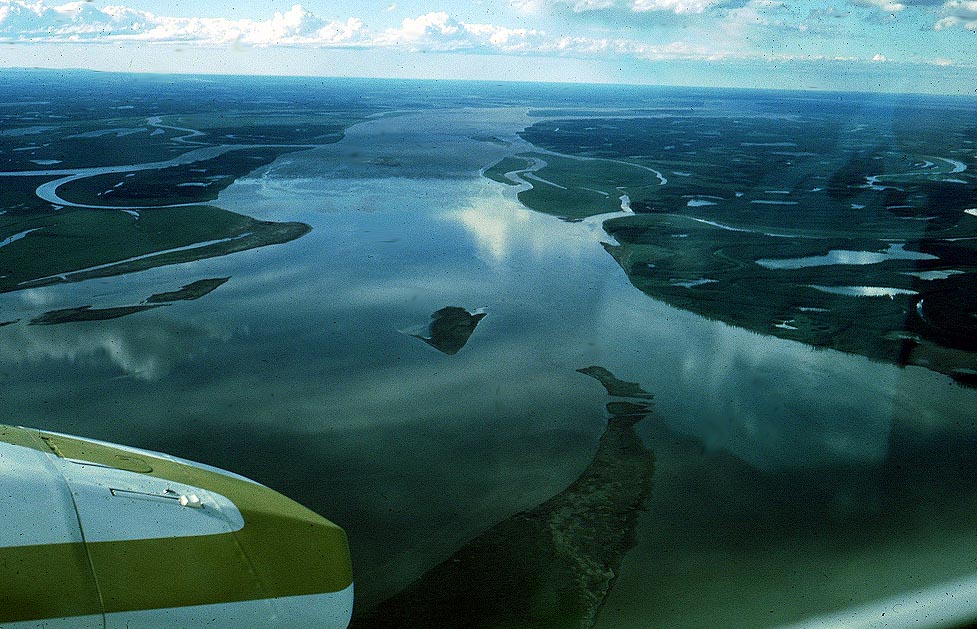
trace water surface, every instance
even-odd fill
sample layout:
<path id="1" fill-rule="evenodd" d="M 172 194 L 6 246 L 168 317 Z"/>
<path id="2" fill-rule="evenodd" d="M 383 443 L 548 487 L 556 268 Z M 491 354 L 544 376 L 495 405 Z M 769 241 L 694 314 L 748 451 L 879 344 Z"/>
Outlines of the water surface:
<path id="1" fill-rule="evenodd" d="M 229 468 L 283 491 L 341 524 L 350 534 L 360 606 L 389 597 L 496 522 L 558 494 L 588 465 L 606 425 L 604 389 L 577 369 L 596 364 L 655 395 L 656 420 L 642 422 L 638 432 L 657 459 L 651 500 L 638 525 L 638 544 L 627 557 L 598 621 L 598 627 L 759 627 L 790 623 L 974 574 L 977 491 L 957 474 L 977 456 L 976 392 L 920 367 L 903 368 L 744 330 L 667 306 L 638 291 L 602 246 L 601 219 L 572 223 L 529 211 L 515 197 L 520 188 L 485 179 L 479 172 L 508 154 L 518 132 L 532 122 L 523 106 L 406 113 L 356 124 L 335 144 L 283 156 L 222 191 L 217 206 L 262 220 L 306 222 L 314 230 L 293 242 L 121 276 L 0 294 L 1 320 L 23 320 L 0 329 L 0 399 L 14 422 L 152 448 Z M 24 324 L 42 312 L 90 304 L 103 308 L 122 306 L 208 278 L 231 278 L 205 296 L 110 320 L 46 326 Z M 447 355 L 409 335 L 447 305 L 486 314 L 458 354 Z"/>

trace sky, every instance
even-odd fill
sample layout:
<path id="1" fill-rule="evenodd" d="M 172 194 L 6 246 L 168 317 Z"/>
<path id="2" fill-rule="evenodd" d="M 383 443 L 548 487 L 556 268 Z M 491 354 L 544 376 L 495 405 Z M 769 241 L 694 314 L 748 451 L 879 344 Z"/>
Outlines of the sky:
<path id="1" fill-rule="evenodd" d="M 116 1 L 0 0 L 0 67 L 80 68 L 109 71 L 383 77 L 620 83 L 977 94 L 977 0 L 451 0 L 307 0 L 302 5 L 259 0 L 126 0 Z"/>

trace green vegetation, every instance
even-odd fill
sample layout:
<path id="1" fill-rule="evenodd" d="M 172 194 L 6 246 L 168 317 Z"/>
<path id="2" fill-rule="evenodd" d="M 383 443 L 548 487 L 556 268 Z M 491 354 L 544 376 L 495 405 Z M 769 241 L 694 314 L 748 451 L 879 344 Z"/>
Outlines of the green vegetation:
<path id="1" fill-rule="evenodd" d="M 277 124 L 257 124 L 245 126 L 229 126 L 205 128 L 205 135 L 203 141 L 225 144 L 281 144 L 302 142 L 322 144 L 335 142 L 342 138 L 344 127 L 336 124 L 305 124 L 303 120 L 299 119 L 290 124 L 285 123 Z"/>
<path id="2" fill-rule="evenodd" d="M 274 223 L 261 221 L 202 204 L 216 199 L 220 191 L 242 176 L 288 152 L 305 148 L 297 143 L 325 143 L 337 141 L 352 117 L 319 116 L 310 124 L 307 116 L 297 115 L 271 121 L 259 114 L 216 116 L 191 115 L 192 123 L 230 121 L 252 124 L 238 129 L 235 135 L 230 127 L 202 125 L 203 131 L 167 128 L 187 124 L 181 117 L 146 117 L 82 119 L 70 123 L 13 127 L 0 134 L 0 154 L 6 158 L 5 168 L 18 171 L 54 169 L 69 175 L 73 168 L 163 161 L 199 147 L 217 136 L 224 143 L 275 143 L 280 145 L 265 147 L 246 146 L 214 158 L 169 168 L 115 173 L 78 178 L 59 187 L 58 192 L 67 201 L 86 205 L 143 208 L 138 212 L 119 212 L 69 207 L 60 209 L 34 194 L 38 186 L 64 175 L 0 176 L 0 255 L 3 271 L 0 275 L 0 292 L 48 284 L 137 271 L 161 265 L 179 263 L 292 240 L 308 232 L 308 226 L 297 223 Z M 31 150 L 13 150 L 29 140 Z M 188 203 L 187 207 L 148 208 Z M 83 315 L 80 311 L 74 317 L 93 317 L 95 310 Z"/>
<path id="3" fill-rule="evenodd" d="M 166 96 L 138 93 L 117 108 L 90 94 L 51 92 L 52 102 L 38 103 L 35 111 L 5 110 L 0 115 L 0 171 L 57 171 L 49 175 L 0 177 L 0 292 L 128 272 L 226 254 L 299 238 L 310 229 L 304 224 L 259 221 L 204 204 L 216 200 L 220 191 L 241 177 L 291 151 L 339 141 L 347 126 L 375 112 L 375 108 L 349 104 L 334 108 L 308 98 L 301 91 L 287 94 L 293 104 L 283 110 L 280 102 L 249 98 L 222 100 L 222 108 L 214 111 L 211 99 L 199 96 L 210 87 L 185 84 L 178 89 L 168 86 Z M 36 195 L 38 186 L 85 168 L 134 165 L 133 171 L 79 177 L 59 187 L 56 193 L 72 204 L 140 210 L 126 213 L 70 207 L 60 209 Z M 137 166 L 166 161 L 202 147 L 241 146 L 216 157 L 164 169 L 141 169 Z M 97 315 L 77 312 L 76 317 Z"/>
<path id="4" fill-rule="evenodd" d="M 197 281 L 182 287 L 178 290 L 169 292 L 159 293 L 152 295 L 141 304 L 106 308 L 94 308 L 90 305 L 60 309 L 47 312 L 31 320 L 29 325 L 54 325 L 58 324 L 110 320 L 156 308 L 177 301 L 196 300 L 208 294 L 228 281 L 231 278 L 211 278 Z M 3 322 L 0 326 L 16 323 L 17 321 Z"/>
<path id="5" fill-rule="evenodd" d="M 587 375 L 599 381 L 605 388 L 608 394 L 615 397 L 626 397 L 651 400 L 654 396 L 643 390 L 638 383 L 619 380 L 613 373 L 603 367 L 597 366 L 590 366 L 576 370 L 582 374 Z"/>
<path id="6" fill-rule="evenodd" d="M 141 211 L 138 218 L 121 211 L 66 209 L 56 212 L 1 215 L 0 221 L 5 233 L 17 233 L 32 229 L 36 230 L 0 249 L 4 271 L 0 281 L 0 292 L 67 281 L 74 281 L 142 270 L 159 266 L 223 255 L 256 247 L 287 242 L 306 234 L 310 228 L 302 223 L 277 223 L 257 220 L 211 206 L 182 207 Z"/>
<path id="7" fill-rule="evenodd" d="M 441 309 L 432 314 L 429 326 L 429 336 L 413 335 L 446 355 L 454 355 L 465 346 L 480 321 L 485 317 L 485 313 L 472 314 L 460 307 L 449 306 Z"/>
<path id="8" fill-rule="evenodd" d="M 966 371 L 955 371 L 950 374 L 954 381 L 964 386 L 971 387 L 977 387 L 977 373 L 972 370 Z"/>
<path id="9" fill-rule="evenodd" d="M 196 300 L 210 293 L 228 281 L 230 277 L 224 277 L 199 280 L 184 286 L 178 290 L 174 291 L 155 294 L 146 299 L 146 303 L 165 303 L 184 300 Z"/>
<path id="10" fill-rule="evenodd" d="M 145 118 L 129 118 L 107 117 L 102 119 L 61 121 L 47 125 L 22 127 L 28 129 L 41 129 L 35 133 L 19 135 L 16 128 L 8 130 L 14 135 L 0 135 L 0 171 L 23 171 L 39 169 L 64 169 L 131 164 L 169 159 L 189 150 L 187 146 L 173 143 L 173 139 L 186 133 L 169 130 L 158 130 L 148 125 Z M 91 163 L 94 157 L 98 163 Z"/>
<path id="11" fill-rule="evenodd" d="M 200 131 L 204 134 L 189 139 L 206 144 L 326 144 L 339 141 L 348 126 L 362 119 L 346 108 L 335 112 L 319 109 L 308 109 L 285 113 L 265 108 L 257 111 L 245 112 L 224 111 L 218 117 L 210 114 L 192 114 L 165 118 L 166 124 Z"/>
<path id="12" fill-rule="evenodd" d="M 224 111 L 183 115 L 118 117 L 118 112 L 102 111 L 97 113 L 106 116 L 87 119 L 73 117 L 66 123 L 61 117 L 45 125 L 11 122 L 0 131 L 0 171 L 29 170 L 44 168 L 70 169 L 94 166 L 113 166 L 167 160 L 200 145 L 242 144 L 247 145 L 327 144 L 341 140 L 345 127 L 362 118 L 350 112 L 332 114 L 310 111 L 283 115 L 273 110 L 259 109 L 248 113 L 235 113 Z M 187 105 L 200 107 L 198 102 Z"/>
<path id="13" fill-rule="evenodd" d="M 977 305 L 976 218 L 964 211 L 977 206 L 976 164 L 966 142 L 966 121 L 948 121 L 940 110 L 904 112 L 927 138 L 933 128 L 947 129 L 937 148 L 917 137 L 893 133 L 908 124 L 904 119 L 887 128 L 873 112 L 808 111 L 793 117 L 731 115 L 710 117 L 697 115 L 626 119 L 606 118 L 542 121 L 523 131 L 523 137 L 542 148 L 574 157 L 557 157 L 542 153 L 517 156 L 547 162 L 525 178 L 533 189 L 519 193 L 519 200 L 534 210 L 566 218 L 579 218 L 615 210 L 619 194 L 628 194 L 635 214 L 606 221 L 603 228 L 616 242 L 604 245 L 638 289 L 672 305 L 751 330 L 901 364 L 919 364 L 966 381 L 960 370 L 977 368 Z M 662 184 L 644 167 L 660 171 L 668 183 Z M 872 297 L 830 293 L 861 290 Z M 767 261 L 794 260 L 783 269 Z"/>
<path id="14" fill-rule="evenodd" d="M 86 205 L 134 208 L 185 203 L 202 203 L 217 199 L 219 192 L 239 178 L 256 169 L 270 163 L 290 149 L 278 148 L 249 148 L 228 152 L 215 158 L 168 168 L 91 176 L 69 182 L 58 188 L 58 196 L 70 202 Z"/>
<path id="15" fill-rule="evenodd" d="M 75 322 L 85 322 L 109 320 L 159 307 L 159 305 L 144 305 L 128 306 L 100 309 L 93 309 L 91 305 L 55 310 L 47 312 L 42 315 L 31 320 L 29 325 L 51 325 Z"/>
<path id="16" fill-rule="evenodd" d="M 849 265 L 832 265 L 828 279 L 824 266 L 789 271 L 764 269 L 753 262 L 751 256 L 764 257 L 777 250 L 777 257 L 793 257 L 798 247 L 811 246 L 807 241 L 799 242 L 753 234 L 746 236 L 669 215 L 642 215 L 608 221 L 604 228 L 623 245 L 605 245 L 639 289 L 670 304 L 755 331 L 800 340 L 819 347 L 830 347 L 890 360 L 901 355 L 903 340 L 883 334 L 903 328 L 915 304 L 914 295 L 896 295 L 891 299 L 834 295 L 809 287 L 820 283 L 844 286 L 892 286 L 909 289 L 916 284 L 913 277 L 893 273 L 889 279 L 884 269 L 870 269 Z M 914 269 L 912 262 L 901 262 L 903 268 Z M 800 255 L 819 255 L 809 249 Z"/>
<path id="17" fill-rule="evenodd" d="M 511 172 L 527 168 L 531 162 L 527 159 L 521 157 L 511 156 L 507 156 L 483 172 L 484 176 L 494 181 L 508 185 L 519 185 L 518 182 L 506 178 L 505 174 Z"/>
<path id="18" fill-rule="evenodd" d="M 485 171 L 483 176 L 508 185 L 519 185 L 520 180 L 533 186 L 519 193 L 518 198 L 528 207 L 569 220 L 576 220 L 593 215 L 621 210 L 621 196 L 625 190 L 640 194 L 650 194 L 650 189 L 660 187 L 660 180 L 655 173 L 639 165 L 630 165 L 602 159 L 575 159 L 539 153 L 525 153 L 506 157 Z M 514 173 L 514 179 L 506 178 L 506 173 Z"/>
<path id="19" fill-rule="evenodd" d="M 48 211 L 52 209 L 51 204 L 39 198 L 34 194 L 37 187 L 58 177 L 54 176 L 30 177 L 24 176 L 0 178 L 0 209 L 6 213 L 0 215 L 0 241 L 17 232 L 13 225 L 16 221 L 10 220 L 16 215 L 27 212 Z"/>
<path id="20" fill-rule="evenodd" d="M 493 526 L 401 592 L 355 619 L 352 627 L 388 627 L 592 628 L 626 553 L 633 547 L 636 522 L 650 492 L 655 459 L 635 432 L 635 425 L 652 412 L 646 403 L 611 402 L 607 407 L 611 415 L 592 462 L 568 488 L 536 507 L 517 514 Z"/>
<path id="21" fill-rule="evenodd" d="M 527 156 L 543 161 L 546 165 L 541 170 L 523 175 L 534 187 L 519 193 L 519 201 L 531 208 L 566 219 L 575 220 L 598 214 L 619 211 L 622 203 L 620 198 L 623 193 L 640 197 L 649 195 L 660 186 L 660 181 L 655 173 L 645 169 L 639 165 L 624 164 L 604 159 L 575 159 L 532 153 Z"/>
<path id="22" fill-rule="evenodd" d="M 850 156 L 845 164 L 836 170 L 828 180 L 827 189 L 828 195 L 833 199 L 839 201 L 845 201 L 858 196 L 859 192 L 858 186 L 864 182 L 866 173 L 873 172 L 873 162 L 880 156 L 876 153 L 856 152 Z"/>

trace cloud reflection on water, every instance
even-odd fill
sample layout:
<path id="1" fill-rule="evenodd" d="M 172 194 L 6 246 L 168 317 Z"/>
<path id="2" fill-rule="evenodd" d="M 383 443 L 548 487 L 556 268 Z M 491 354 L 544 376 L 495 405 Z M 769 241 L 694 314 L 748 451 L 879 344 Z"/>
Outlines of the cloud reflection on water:
<path id="1" fill-rule="evenodd" d="M 521 124 L 522 112 L 494 113 L 491 119 L 477 115 L 425 113 L 359 125 L 340 144 L 292 155 L 223 191 L 219 205 L 261 219 L 301 220 L 314 226 L 313 233 L 291 243 L 105 281 L 23 292 L 29 308 L 77 305 L 100 290 L 121 304 L 202 277 L 233 277 L 227 285 L 205 298 L 118 320 L 45 329 L 16 325 L 0 329 L 0 367 L 5 374 L 2 400 L 23 422 L 173 452 L 253 476 L 333 517 L 351 533 L 361 595 L 368 598 L 405 583 L 487 526 L 558 492 L 588 463 L 603 425 L 603 390 L 575 369 L 598 364 L 654 393 L 665 427 L 642 428 L 652 450 L 668 450 L 653 491 L 675 510 L 714 518 L 702 529 L 725 530 L 767 509 L 761 491 L 724 493 L 750 484 L 721 484 L 723 474 L 811 488 L 810 470 L 842 465 L 876 466 L 888 457 L 894 428 L 917 425 L 973 433 L 966 410 L 977 407 L 976 393 L 950 385 L 948 379 L 919 368 L 901 368 L 738 329 L 666 306 L 638 292 L 600 244 L 596 224 L 564 222 L 524 210 L 508 187 L 481 179 L 476 171 L 501 153 L 499 145 L 469 139 L 476 130 L 501 135 Z M 463 352 L 449 358 L 398 332 L 448 304 L 491 309 Z M 341 156 L 354 149 L 363 168 L 350 169 Z M 829 502 L 847 489 L 839 486 L 816 498 Z M 704 478 L 715 491 L 696 493 L 694 482 Z M 402 168 L 367 161 L 373 157 L 396 159 Z M 859 485 L 852 501 L 873 492 Z M 0 296 L 5 313 L 15 298 Z"/>

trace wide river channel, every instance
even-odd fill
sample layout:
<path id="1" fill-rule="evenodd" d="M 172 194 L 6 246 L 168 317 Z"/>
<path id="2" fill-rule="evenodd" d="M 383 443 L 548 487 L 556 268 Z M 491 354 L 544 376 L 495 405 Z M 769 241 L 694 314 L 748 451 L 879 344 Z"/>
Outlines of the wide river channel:
<path id="1" fill-rule="evenodd" d="M 94 303 L 100 308 L 130 304 L 203 278 L 231 277 L 227 283 L 205 297 L 109 321 L 0 328 L 0 400 L 7 421 L 159 450 L 235 470 L 280 490 L 342 525 L 350 535 L 358 599 L 368 605 L 395 592 L 492 524 L 560 492 L 589 463 L 606 422 L 606 391 L 576 369 L 597 364 L 655 394 L 656 415 L 638 426 L 656 461 L 651 500 L 639 521 L 637 539 L 600 617 L 600 627 L 760 627 L 806 622 L 835 612 L 865 618 L 907 610 L 906 594 L 946 583 L 929 608 L 952 617 L 977 566 L 977 486 L 958 482 L 977 453 L 977 393 L 923 368 L 902 368 L 734 328 L 660 303 L 638 291 L 602 246 L 601 219 L 570 223 L 529 211 L 514 197 L 519 188 L 484 179 L 479 172 L 520 147 L 516 133 L 532 122 L 523 108 L 412 113 L 359 123 L 338 143 L 288 155 L 226 188 L 215 205 L 260 219 L 308 222 L 313 232 L 287 244 L 128 275 L 0 294 L 5 320 Z M 487 312 L 466 347 L 451 357 L 410 336 L 425 329 L 431 313 L 448 305 Z"/>

